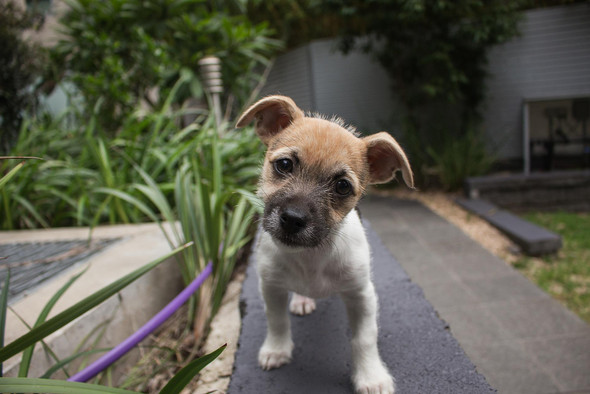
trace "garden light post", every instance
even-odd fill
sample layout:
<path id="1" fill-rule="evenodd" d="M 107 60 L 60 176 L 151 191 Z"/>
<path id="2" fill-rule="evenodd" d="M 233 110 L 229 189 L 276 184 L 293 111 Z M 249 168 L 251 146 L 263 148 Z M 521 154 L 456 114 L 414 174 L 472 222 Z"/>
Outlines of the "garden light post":
<path id="1" fill-rule="evenodd" d="M 221 70 L 220 59 L 213 56 L 208 56 L 199 60 L 198 64 L 200 68 L 205 90 L 211 95 L 213 110 L 215 117 L 218 132 L 219 132 L 221 123 L 221 112 L 220 95 L 223 91 L 223 84 Z"/>

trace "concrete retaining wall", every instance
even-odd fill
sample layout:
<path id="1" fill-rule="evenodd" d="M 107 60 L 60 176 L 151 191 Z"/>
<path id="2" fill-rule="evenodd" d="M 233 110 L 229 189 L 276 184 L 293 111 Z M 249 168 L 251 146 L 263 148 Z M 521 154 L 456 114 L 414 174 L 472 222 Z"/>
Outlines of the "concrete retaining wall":
<path id="1" fill-rule="evenodd" d="M 153 224 L 109 226 L 94 229 L 93 238 L 120 238 L 122 239 L 100 252 L 68 269 L 31 291 L 25 296 L 11 305 L 14 311 L 32 325 L 48 300 L 76 273 L 87 268 L 86 272 L 77 280 L 54 307 L 51 317 L 105 286 L 138 268 L 168 253 L 171 249 L 157 225 Z M 113 347 L 137 330 L 184 288 L 177 263 L 174 259 L 169 259 L 131 284 L 119 293 L 51 335 L 45 340 L 60 359 L 74 354 L 78 346 L 87 339 L 85 350 L 89 348 Z M 12 243 L 85 239 L 89 236 L 89 229 L 68 229 L 0 232 L 0 243 Z M 54 360 L 47 358 L 41 346 L 37 346 L 28 376 L 39 377 L 54 364 Z M 8 344 L 28 331 L 15 314 L 8 311 L 5 343 Z M 113 381 L 117 382 L 128 366 L 139 358 L 139 351 L 135 350 L 126 355 L 126 362 L 112 371 Z M 5 376 L 17 376 L 20 359 L 20 354 L 4 363 Z M 102 338 L 96 344 L 92 344 L 104 328 Z M 64 378 L 63 374 L 55 374 L 56 378 Z M 69 368 L 70 372 L 75 372 L 76 368 Z M 97 354 L 91 361 L 101 356 Z"/>

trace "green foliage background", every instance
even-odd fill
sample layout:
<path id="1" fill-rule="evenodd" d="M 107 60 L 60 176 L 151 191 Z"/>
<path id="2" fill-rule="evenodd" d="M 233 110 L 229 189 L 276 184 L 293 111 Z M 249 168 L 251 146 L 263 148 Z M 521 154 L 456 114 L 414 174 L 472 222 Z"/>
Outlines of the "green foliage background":
<path id="1" fill-rule="evenodd" d="M 36 78 L 41 74 L 42 66 L 44 59 L 44 52 L 35 44 L 24 39 L 22 35 L 25 30 L 38 28 L 41 22 L 32 15 L 26 13 L 12 1 L 0 0 L 0 134 L 0 154 L 7 152 L 9 148 L 17 136 L 23 119 L 26 115 L 26 111 L 32 108 L 36 102 L 35 87 Z"/>
<path id="2" fill-rule="evenodd" d="M 272 32 L 265 23 L 251 23 L 242 12 L 241 2 L 232 1 L 176 0 L 108 0 L 104 1 L 82 0 L 66 0 L 70 9 L 60 20 L 63 38 L 51 51 L 51 57 L 55 65 L 53 77 L 56 81 L 71 80 L 85 100 L 83 111 L 90 112 L 94 109 L 98 116 L 97 121 L 114 132 L 121 126 L 124 118 L 140 103 L 151 109 L 159 108 L 183 70 L 191 71 L 193 79 L 175 97 L 176 103 L 181 104 L 188 98 L 204 100 L 197 65 L 198 60 L 211 54 L 221 59 L 223 80 L 225 89 L 225 102 L 230 104 L 230 109 L 238 110 L 244 105 L 259 79 L 261 69 L 268 65 L 271 57 L 281 46 L 280 41 L 270 38 Z"/>

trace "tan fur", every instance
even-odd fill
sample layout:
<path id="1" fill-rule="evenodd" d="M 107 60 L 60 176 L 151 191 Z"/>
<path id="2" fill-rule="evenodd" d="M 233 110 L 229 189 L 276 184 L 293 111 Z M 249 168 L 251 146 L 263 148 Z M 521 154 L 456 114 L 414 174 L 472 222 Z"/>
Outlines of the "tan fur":
<path id="1" fill-rule="evenodd" d="M 235 127 L 243 127 L 250 123 L 256 117 L 256 127 L 259 138 L 267 145 L 274 136 L 288 126 L 290 122 L 296 119 L 304 117 L 304 113 L 296 105 L 293 100 L 288 97 L 282 96 L 270 96 L 259 101 L 253 105 L 241 116 Z"/>
<path id="2" fill-rule="evenodd" d="M 413 174 L 407 158 L 401 147 L 393 137 L 386 132 L 382 132 L 362 138 L 357 137 L 342 125 L 342 121 L 336 122 L 316 117 L 305 117 L 303 111 L 297 107 L 293 100 L 284 96 L 269 96 L 252 105 L 238 120 L 236 127 L 243 127 L 256 118 L 256 131 L 260 138 L 268 146 L 263 173 L 265 181 L 261 184 L 268 185 L 268 173 L 273 171 L 269 162 L 276 160 L 275 151 L 287 148 L 295 149 L 304 156 L 307 169 L 319 174 L 341 167 L 344 162 L 355 175 L 355 190 L 360 190 L 359 197 L 368 184 L 385 183 L 393 179 L 396 171 L 401 170 L 404 181 L 408 187 L 413 188 Z M 268 195 L 274 187 L 262 191 Z"/>

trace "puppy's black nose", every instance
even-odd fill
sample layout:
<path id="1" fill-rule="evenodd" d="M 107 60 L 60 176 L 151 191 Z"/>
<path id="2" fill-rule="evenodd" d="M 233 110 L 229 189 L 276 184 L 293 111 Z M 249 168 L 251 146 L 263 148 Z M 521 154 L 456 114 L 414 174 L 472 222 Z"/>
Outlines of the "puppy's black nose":
<path id="1" fill-rule="evenodd" d="M 297 233 L 306 227 L 307 219 L 305 213 L 297 209 L 291 208 L 287 208 L 280 214 L 280 223 L 281 227 L 284 231 L 288 233 L 293 234 Z"/>

